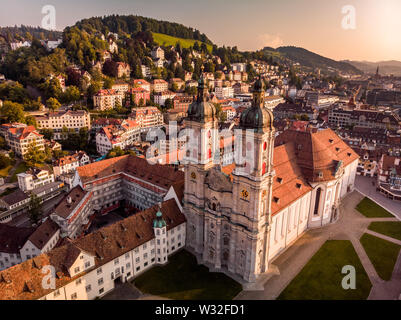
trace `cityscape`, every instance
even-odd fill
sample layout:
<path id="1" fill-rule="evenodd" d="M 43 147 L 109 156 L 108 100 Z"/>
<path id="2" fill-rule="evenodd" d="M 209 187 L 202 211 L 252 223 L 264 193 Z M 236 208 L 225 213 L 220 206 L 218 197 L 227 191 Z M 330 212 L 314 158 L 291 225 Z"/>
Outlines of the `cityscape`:
<path id="1" fill-rule="evenodd" d="M 189 317 L 190 309 L 168 307 L 169 300 L 227 300 L 233 306 L 220 310 L 226 314 L 246 313 L 243 308 L 249 300 L 401 300 L 401 52 L 396 34 L 392 46 L 386 42 L 388 20 L 379 17 L 374 21 L 382 33 L 379 41 L 366 41 L 368 8 L 391 17 L 400 4 L 390 0 L 362 6 L 360 1 L 316 5 L 316 12 L 332 12 L 325 20 L 297 20 L 313 1 L 299 1 L 286 18 L 287 2 L 250 0 L 251 10 L 234 1 L 219 22 L 198 19 L 213 5 L 206 0 L 202 9 L 190 0 L 187 8 L 175 1 L 118 1 L 118 12 L 102 0 L 92 11 L 87 4 L 55 2 L 44 6 L 33 1 L 10 4 L 24 9 L 22 13 L 0 19 L 0 300 L 163 300 L 152 314 Z M 282 23 L 268 13 L 264 19 L 248 17 L 255 5 L 275 11 Z M 321 32 L 333 40 L 330 45 L 321 39 Z M 216 11 L 223 4 L 216 0 Z M 31 17 L 25 10 L 35 10 Z"/>

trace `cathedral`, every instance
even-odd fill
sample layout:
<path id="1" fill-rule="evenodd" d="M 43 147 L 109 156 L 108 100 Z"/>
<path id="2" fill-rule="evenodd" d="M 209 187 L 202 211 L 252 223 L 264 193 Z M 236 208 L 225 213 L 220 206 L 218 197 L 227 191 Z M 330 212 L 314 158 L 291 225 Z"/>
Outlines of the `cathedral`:
<path id="1" fill-rule="evenodd" d="M 255 282 L 259 276 L 267 272 L 271 263 L 309 229 L 321 227 L 336 222 L 340 214 L 339 205 L 342 198 L 353 190 L 356 171 L 358 163 L 358 155 L 350 148 L 330 129 L 323 130 L 311 128 L 302 131 L 288 130 L 277 136 L 273 125 L 273 114 L 265 106 L 265 91 L 262 79 L 255 82 L 252 106 L 243 112 L 240 118 L 239 129 L 240 134 L 235 136 L 235 144 L 240 147 L 238 154 L 246 160 L 223 166 L 219 159 L 223 156 L 219 146 L 218 121 L 215 107 L 209 100 L 207 87 L 203 75 L 199 81 L 198 96 L 188 110 L 188 116 L 185 120 L 185 126 L 192 131 L 192 144 L 187 148 L 185 170 L 184 212 L 187 220 L 187 248 L 195 254 L 203 264 L 239 277 L 248 282 Z"/>

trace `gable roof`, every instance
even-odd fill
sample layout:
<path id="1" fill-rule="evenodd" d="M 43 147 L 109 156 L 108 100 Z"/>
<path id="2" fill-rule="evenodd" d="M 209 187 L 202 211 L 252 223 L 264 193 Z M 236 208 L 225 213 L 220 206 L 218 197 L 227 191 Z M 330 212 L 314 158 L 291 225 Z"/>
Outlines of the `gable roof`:
<path id="1" fill-rule="evenodd" d="M 336 171 L 340 163 L 345 167 L 360 157 L 331 129 L 317 130 L 313 128 L 309 128 L 305 131 L 286 130 L 276 138 L 275 142 L 276 146 L 289 143 L 293 143 L 298 165 L 301 169 L 304 176 L 309 182 L 319 182 L 333 180 L 335 179 Z"/>
<path id="2" fill-rule="evenodd" d="M 122 173 L 137 177 L 139 179 L 144 180 L 161 188 L 168 190 L 171 185 L 180 181 L 184 181 L 184 173 L 170 166 L 155 164 L 151 164 L 145 159 L 130 155 L 125 155 L 125 156 L 108 159 L 83 166 L 78 168 L 77 171 L 83 184 L 89 183 L 93 181 L 107 176 L 118 175 Z"/>
<path id="3" fill-rule="evenodd" d="M 33 228 L 24 228 L 11 226 L 4 224 L 0 224 L 0 252 L 9 253 L 19 253 L 21 249 L 35 229 Z"/>

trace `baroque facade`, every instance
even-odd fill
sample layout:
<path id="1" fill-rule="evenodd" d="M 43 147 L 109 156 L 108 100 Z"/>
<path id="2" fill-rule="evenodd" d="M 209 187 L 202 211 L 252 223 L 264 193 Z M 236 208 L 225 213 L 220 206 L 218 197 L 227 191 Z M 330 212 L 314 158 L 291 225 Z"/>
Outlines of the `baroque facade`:
<path id="1" fill-rule="evenodd" d="M 254 89 L 252 106 L 242 113 L 239 127 L 241 135 L 236 137 L 236 147 L 245 146 L 238 152 L 245 160 L 239 165 L 233 164 L 222 166 L 219 138 L 217 133 L 218 123 L 216 109 L 208 99 L 208 93 L 203 76 L 199 83 L 197 100 L 189 107 L 185 126 L 193 131 L 192 145 L 200 146 L 194 150 L 188 149 L 186 156 L 184 206 L 184 213 L 187 219 L 187 248 L 198 256 L 200 262 L 219 270 L 223 270 L 240 277 L 248 282 L 254 282 L 262 274 L 267 272 L 272 261 L 310 228 L 320 227 L 336 221 L 339 215 L 338 209 L 341 198 L 353 189 L 356 170 L 358 163 L 358 155 L 354 152 L 331 130 L 307 130 L 303 132 L 289 130 L 276 138 L 272 112 L 264 107 L 264 90 L 262 80 L 257 81 Z"/>

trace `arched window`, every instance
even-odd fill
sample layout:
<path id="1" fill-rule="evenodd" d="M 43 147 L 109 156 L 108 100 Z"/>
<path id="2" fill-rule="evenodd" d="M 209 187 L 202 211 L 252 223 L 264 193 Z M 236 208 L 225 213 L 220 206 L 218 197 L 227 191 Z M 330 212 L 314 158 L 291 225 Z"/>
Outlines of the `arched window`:
<path id="1" fill-rule="evenodd" d="M 321 194 L 321 190 L 322 192 L 321 188 L 318 188 L 316 194 L 315 204 L 314 215 L 318 215 L 319 211 L 320 202 Z"/>

